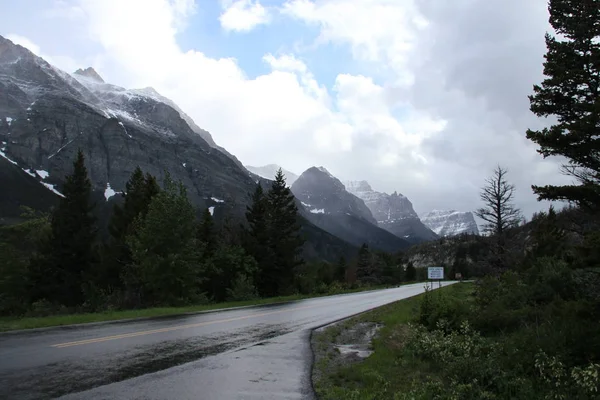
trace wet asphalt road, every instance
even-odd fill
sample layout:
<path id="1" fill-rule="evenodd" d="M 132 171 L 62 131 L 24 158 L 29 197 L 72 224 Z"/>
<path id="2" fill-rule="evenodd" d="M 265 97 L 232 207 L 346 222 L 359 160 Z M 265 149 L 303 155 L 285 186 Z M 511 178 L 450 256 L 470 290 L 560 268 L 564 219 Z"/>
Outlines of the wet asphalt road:
<path id="1" fill-rule="evenodd" d="M 424 284 L 415 284 L 398 288 L 326 297 L 281 304 L 182 316 L 113 323 L 85 325 L 0 334 L 0 399 L 46 399 L 50 398 L 83 399 L 313 399 L 310 377 L 312 354 L 308 340 L 312 329 L 372 308 L 424 292 Z"/>

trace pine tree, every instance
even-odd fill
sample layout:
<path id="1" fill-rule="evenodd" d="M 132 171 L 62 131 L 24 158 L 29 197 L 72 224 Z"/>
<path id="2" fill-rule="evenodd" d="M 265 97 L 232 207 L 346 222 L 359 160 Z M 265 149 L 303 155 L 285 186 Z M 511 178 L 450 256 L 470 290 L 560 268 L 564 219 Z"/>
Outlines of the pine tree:
<path id="1" fill-rule="evenodd" d="M 600 204 L 600 0 L 549 0 L 550 23 L 561 39 L 546 33 L 546 42 L 547 52 L 545 56 L 544 71 L 546 78 L 541 85 L 534 85 L 534 95 L 529 96 L 531 111 L 540 117 L 556 116 L 557 123 L 548 128 L 537 131 L 527 130 L 527 138 L 540 146 L 538 152 L 544 156 L 564 156 L 569 162 L 563 166 L 563 172 L 577 179 L 581 185 L 549 186 L 532 186 L 539 199 L 572 201 L 594 211 L 599 211 Z"/>
<path id="2" fill-rule="evenodd" d="M 202 213 L 202 218 L 197 228 L 197 236 L 198 240 L 204 244 L 203 251 L 205 257 L 210 257 L 214 254 L 216 245 L 216 236 L 214 220 L 208 208 Z"/>
<path id="3" fill-rule="evenodd" d="M 406 268 L 405 275 L 405 277 L 406 281 L 410 282 L 416 280 L 416 276 L 417 272 L 412 262 L 409 262 Z"/>
<path id="4" fill-rule="evenodd" d="M 251 206 L 247 207 L 246 217 L 248 224 L 244 237 L 244 246 L 247 252 L 255 259 L 258 264 L 258 268 L 255 279 L 260 294 L 265 296 L 268 291 L 266 288 L 270 285 L 271 278 L 270 275 L 273 270 L 274 257 L 270 247 L 268 203 L 262 187 L 259 182 L 252 196 L 252 202 Z"/>
<path id="5" fill-rule="evenodd" d="M 371 252 L 367 244 L 365 242 L 359 250 L 357 258 L 357 266 L 356 273 L 358 281 L 365 283 L 373 283 L 377 280 L 376 273 L 375 256 Z"/>
<path id="6" fill-rule="evenodd" d="M 84 153 L 79 149 L 76 159 L 73 164 L 73 171 L 71 175 L 67 176 L 62 190 L 63 196 L 51 217 L 51 234 L 42 251 L 41 258 L 32 264 L 32 279 L 35 292 L 34 299 L 44 299 L 70 307 L 82 304 L 84 300 L 84 287 L 95 259 L 94 242 L 96 234 L 95 219 L 92 214 L 93 206 L 90 201 L 91 185 L 85 165 Z"/>
<path id="7" fill-rule="evenodd" d="M 335 271 L 335 280 L 340 281 L 338 282 L 343 282 L 345 281 L 346 271 L 348 266 L 347 263 L 346 259 L 344 256 L 340 256 L 340 257 L 336 266 Z"/>
<path id="8" fill-rule="evenodd" d="M 154 196 L 145 217 L 138 216 L 135 223 L 134 233 L 127 237 L 127 242 L 131 248 L 135 270 L 141 281 L 143 292 L 143 303 L 147 305 L 177 305 L 192 302 L 198 298 L 200 285 L 203 275 L 196 237 L 195 211 L 188 199 L 185 187 L 180 183 L 173 182 L 167 172 L 165 179 L 164 189 Z"/>
<path id="9" fill-rule="evenodd" d="M 557 213 L 551 205 L 548 212 L 536 215 L 533 221 L 532 237 L 534 241 L 532 252 L 533 258 L 550 257 L 555 257 L 559 258 L 565 255 L 566 241 L 566 231 L 560 226 Z"/>
<path id="10" fill-rule="evenodd" d="M 274 257 L 273 269 L 264 273 L 262 282 L 267 284 L 263 288 L 265 294 L 270 296 L 286 293 L 292 289 L 295 268 L 303 262 L 299 256 L 304 241 L 300 234 L 300 226 L 298 218 L 298 210 L 295 202 L 295 198 L 287 186 L 283 172 L 280 168 L 277 173 L 267 196 L 268 202 L 270 247 Z"/>
<path id="11" fill-rule="evenodd" d="M 121 194 L 124 200 L 122 205 L 116 204 L 113 208 L 113 212 L 109 225 L 109 232 L 112 238 L 105 252 L 102 268 L 98 278 L 98 283 L 100 287 L 108 289 L 122 287 L 123 285 L 130 286 L 135 279 L 132 275 L 129 267 L 132 263 L 131 251 L 126 241 L 127 236 L 133 234 L 134 222 L 138 217 L 145 217 L 153 197 L 161 191 L 155 177 L 149 174 L 144 175 L 139 165 L 134 171 L 126 185 L 125 191 Z"/>

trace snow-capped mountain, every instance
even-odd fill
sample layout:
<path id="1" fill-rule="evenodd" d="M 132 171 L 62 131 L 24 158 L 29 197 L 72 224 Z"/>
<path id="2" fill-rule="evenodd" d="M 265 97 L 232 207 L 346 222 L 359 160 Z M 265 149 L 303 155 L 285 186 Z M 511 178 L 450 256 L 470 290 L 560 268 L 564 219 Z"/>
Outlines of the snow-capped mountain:
<path id="1" fill-rule="evenodd" d="M 462 234 L 472 234 L 479 235 L 478 227 L 472 212 L 462 212 L 454 210 L 434 210 L 420 217 L 425 225 L 426 225 L 439 235 L 443 237 L 448 236 L 454 236 Z"/>
<path id="2" fill-rule="evenodd" d="M 366 243 L 371 247 L 387 251 L 396 251 L 408 246 L 408 242 L 377 226 L 377 222 L 369 209 L 361 199 L 347 191 L 342 183 L 323 167 L 312 167 L 301 174 L 291 187 L 292 192 L 310 214 L 308 216 L 309 220 L 319 227 L 349 242 L 358 246 Z"/>
<path id="3" fill-rule="evenodd" d="M 284 175 L 286 179 L 286 183 L 290 186 L 298 179 L 298 175 L 295 174 L 275 164 L 269 164 L 264 166 L 258 167 L 246 165 L 245 168 L 249 171 L 257 175 L 266 179 L 273 180 L 278 170 L 281 168 Z"/>
<path id="4" fill-rule="evenodd" d="M 0 36 L 0 139 L 2 143 L 1 155 L 25 171 L 45 171 L 39 178 L 45 186 L 53 191 L 72 167 L 72 161 L 79 147 L 84 151 L 94 191 L 105 192 L 109 186 L 115 192 L 122 191 L 132 171 L 139 165 L 143 170 L 161 178 L 165 170 L 169 171 L 174 179 L 180 180 L 189 188 L 188 193 L 192 201 L 201 207 L 214 205 L 211 197 L 227 200 L 216 208 L 234 206 L 233 199 L 247 199 L 255 184 L 239 161 L 217 146 L 208 133 L 200 128 L 171 101 L 150 88 L 129 90 L 106 82 L 93 68 L 80 69 L 70 74 L 55 67 L 26 49 Z M 242 210 L 244 206 L 242 201 L 234 205 Z"/>
<path id="5" fill-rule="evenodd" d="M 437 239 L 438 237 L 434 232 L 423 224 L 414 210 L 412 204 L 408 198 L 396 192 L 390 195 L 386 193 L 377 192 L 372 189 L 368 182 L 364 181 L 345 181 L 344 184 L 347 191 L 362 199 L 376 220 L 379 226 L 397 236 L 404 238 L 413 242 L 417 242 Z"/>

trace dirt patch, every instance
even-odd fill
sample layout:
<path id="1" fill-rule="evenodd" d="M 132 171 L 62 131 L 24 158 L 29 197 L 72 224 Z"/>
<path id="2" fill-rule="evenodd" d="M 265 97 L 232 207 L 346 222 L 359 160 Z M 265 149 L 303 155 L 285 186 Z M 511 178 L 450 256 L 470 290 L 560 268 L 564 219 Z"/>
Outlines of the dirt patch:
<path id="1" fill-rule="evenodd" d="M 311 344 L 314 356 L 314 366 L 312 376 L 313 382 L 316 386 L 323 375 L 327 375 L 345 366 L 359 362 L 370 356 L 373 352 L 371 343 L 383 325 L 372 322 L 361 322 L 354 320 L 348 320 L 336 323 L 315 330 L 312 335 Z"/>

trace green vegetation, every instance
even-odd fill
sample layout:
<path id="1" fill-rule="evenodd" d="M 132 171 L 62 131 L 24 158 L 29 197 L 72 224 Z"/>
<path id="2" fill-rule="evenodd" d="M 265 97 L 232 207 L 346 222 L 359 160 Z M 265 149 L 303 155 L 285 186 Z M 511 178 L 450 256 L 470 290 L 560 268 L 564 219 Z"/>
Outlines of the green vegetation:
<path id="1" fill-rule="evenodd" d="M 320 399 L 394 399 L 396 394 L 410 390 L 413 384 L 418 385 L 432 370 L 432 365 L 406 353 L 406 346 L 410 333 L 410 323 L 418 321 L 421 302 L 426 295 L 421 295 L 387 305 L 332 326 L 320 332 L 314 332 L 313 344 L 324 348 L 346 329 L 361 322 L 372 322 L 384 325 L 372 343 L 374 353 L 363 361 L 344 365 L 336 365 L 332 360 L 334 355 L 328 354 L 315 363 L 315 367 L 321 374 L 321 379 L 313 383 Z M 461 283 L 435 290 L 431 295 L 437 299 L 442 296 L 452 303 L 468 308 L 474 289 L 473 284 Z"/>
<path id="2" fill-rule="evenodd" d="M 364 320 L 381 322 L 386 325 L 374 341 L 375 354 L 363 361 L 338 368 L 328 368 L 330 353 L 316 365 L 321 374 L 315 385 L 321 398 L 378 399 L 534 399 L 575 399 L 588 400 L 600 398 L 600 157 L 600 8 L 597 0 L 549 0 L 550 21 L 558 36 L 546 35 L 547 52 L 544 67 L 546 78 L 530 97 L 531 109 L 538 117 L 554 116 L 555 125 L 539 131 L 527 131 L 527 137 L 540 146 L 539 152 L 545 157 L 559 154 L 568 160 L 563 171 L 577 179 L 579 185 L 555 186 L 532 186 L 539 199 L 566 200 L 574 205 L 558 212 L 553 208 L 535 215 L 529 224 L 520 224 L 518 209 L 512 205 L 514 188 L 505 178 L 506 171 L 499 166 L 482 191 L 484 206 L 477 212 L 487 223 L 486 229 L 491 235 L 480 239 L 471 258 L 480 277 L 472 287 L 460 284 L 383 308 L 346 324 Z M 343 324 L 319 335 L 317 346 L 323 346 L 340 334 Z M 452 239 L 451 245 L 458 247 L 469 242 Z"/>

